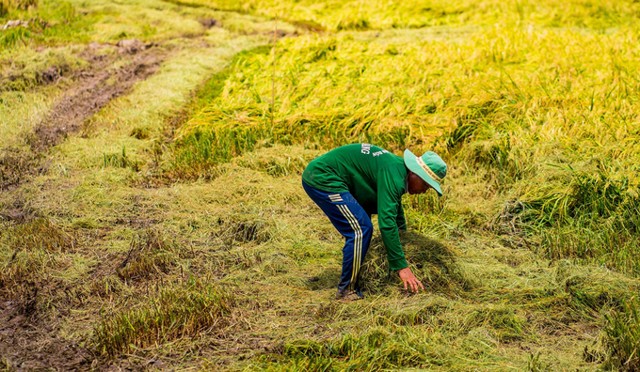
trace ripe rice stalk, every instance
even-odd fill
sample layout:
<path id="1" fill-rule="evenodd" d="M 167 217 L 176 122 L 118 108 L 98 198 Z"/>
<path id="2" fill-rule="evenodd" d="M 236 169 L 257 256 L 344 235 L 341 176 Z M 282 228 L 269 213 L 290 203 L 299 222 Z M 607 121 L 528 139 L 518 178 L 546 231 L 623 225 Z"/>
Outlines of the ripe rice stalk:
<path id="1" fill-rule="evenodd" d="M 635 196 L 638 185 L 631 185 L 629 178 L 606 173 L 602 171 L 589 173 L 572 171 L 569 183 L 563 190 L 555 185 L 550 185 L 534 190 L 541 196 L 531 197 L 522 201 L 522 209 L 517 212 L 522 213 L 524 221 L 536 221 L 539 225 L 552 226 L 566 224 L 573 221 L 586 226 L 592 221 L 614 217 L 631 216 L 637 209 L 639 199 Z M 636 227 L 623 221 L 623 226 L 627 225 L 631 230 Z"/>
<path id="2" fill-rule="evenodd" d="M 180 0 L 178 3 L 211 7 L 216 9 L 247 13 L 271 17 L 282 16 L 287 21 L 312 23 L 314 28 L 319 27 L 333 31 L 344 29 L 416 29 L 436 26 L 468 24 L 475 25 L 490 25 L 506 18 L 515 19 L 522 23 L 551 27 L 562 26 L 592 29 L 598 31 L 605 30 L 610 27 L 633 24 L 632 20 L 638 4 L 604 1 L 592 6 L 591 3 L 580 1 L 565 2 L 557 0 L 539 2 L 528 0 L 513 4 L 492 0 L 477 2 L 466 0 L 453 3 L 442 0 L 433 1 L 421 0 L 406 2 L 389 2 L 381 0 L 369 1 L 364 7 L 362 2 L 354 0 L 346 1 L 333 0 L 320 2 L 309 0 L 252 0 L 241 3 L 231 0 Z"/>
<path id="3" fill-rule="evenodd" d="M 473 282 L 467 278 L 465 273 L 456 263 L 455 252 L 437 241 L 428 238 L 420 234 L 412 232 L 404 232 L 401 238 L 407 260 L 413 264 L 412 270 L 429 290 L 435 293 L 456 294 L 473 288 Z M 362 267 L 361 280 L 366 291 L 371 294 L 387 294 L 398 286 L 397 275 L 389 273 L 385 250 L 380 237 L 375 237 L 372 242 Z"/>
<path id="4" fill-rule="evenodd" d="M 398 151 L 407 146 L 431 143 L 455 123 L 460 129 L 445 141 L 451 150 L 467 138 L 490 140 L 483 148 L 474 143 L 471 150 L 461 152 L 466 159 L 476 159 L 487 167 L 498 168 L 498 174 L 507 176 L 500 184 L 515 182 L 538 171 L 530 161 L 558 150 L 553 144 L 539 149 L 534 144 L 537 138 L 553 136 L 554 140 L 566 138 L 568 143 L 560 143 L 562 149 L 572 146 L 570 140 L 596 136 L 599 143 L 609 143 L 625 136 L 625 131 L 615 133 L 615 139 L 603 138 L 612 135 L 611 131 L 602 130 L 602 112 L 611 112 L 628 122 L 632 107 L 606 100 L 607 90 L 593 90 L 593 77 L 582 74 L 573 77 L 574 68 L 596 70 L 595 76 L 624 74 L 603 59 L 593 36 L 562 33 L 536 34 L 517 29 L 506 38 L 506 24 L 490 31 L 492 38 L 470 36 L 458 44 L 432 39 L 423 39 L 416 45 L 409 32 L 394 39 L 396 53 L 388 54 L 389 43 L 380 42 L 385 38 L 354 37 L 346 33 L 328 37 L 312 35 L 280 42 L 276 90 L 277 122 L 272 125 L 269 109 L 271 59 L 264 55 L 248 55 L 236 64 L 220 95 L 206 108 L 192 118 L 178 135 L 178 148 L 184 148 L 181 157 L 195 166 L 226 161 L 233 156 L 253 149 L 260 140 L 284 143 L 321 143 L 327 147 L 358 141 L 374 142 Z M 585 49 L 594 54 L 587 64 L 578 67 L 571 50 L 559 52 L 553 47 L 559 40 L 567 37 L 576 39 L 575 52 L 584 54 Z M 467 77 L 469 65 L 477 66 L 472 80 Z M 584 121 L 586 117 L 593 125 L 575 125 L 575 121 Z M 580 103 L 586 99 L 594 104 L 583 109 Z M 510 50 L 515 40 L 519 40 L 520 50 Z M 561 132 L 563 138 L 547 132 L 552 129 Z M 620 83 L 620 79 L 611 81 L 614 90 Z M 437 56 L 426 52 L 434 49 L 441 51 Z M 536 70 L 530 70 L 535 66 L 547 66 Z"/>
<path id="5" fill-rule="evenodd" d="M 613 310 L 605 315 L 605 326 L 602 338 L 602 343 L 604 347 L 606 356 L 604 364 L 605 368 L 610 368 L 623 371 L 633 371 L 640 368 L 640 352 L 637 347 L 640 343 L 640 313 L 638 306 L 637 299 L 633 299 L 625 302 L 622 309 Z"/>

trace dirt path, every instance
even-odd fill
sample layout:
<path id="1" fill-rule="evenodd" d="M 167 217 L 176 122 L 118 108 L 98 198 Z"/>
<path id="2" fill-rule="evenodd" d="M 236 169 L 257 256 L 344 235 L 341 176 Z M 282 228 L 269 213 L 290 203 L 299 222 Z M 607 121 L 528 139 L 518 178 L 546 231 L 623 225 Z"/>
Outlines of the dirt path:
<path id="1" fill-rule="evenodd" d="M 27 141 L 30 146 L 30 150 L 14 148 L 4 149 L 0 154 L 0 191 L 13 190 L 35 175 L 44 173 L 48 167 L 43 155 L 49 148 L 56 145 L 69 134 L 81 128 L 82 124 L 112 100 L 129 92 L 136 82 L 146 79 L 156 72 L 161 63 L 167 56 L 167 51 L 155 45 L 146 45 L 134 39 L 118 43 L 116 54 L 109 55 L 99 54 L 100 49 L 114 47 L 94 45 L 90 46 L 85 53 L 85 57 L 91 66 L 73 76 L 74 84 L 55 105 L 49 114 L 36 127 L 33 133 L 29 135 Z M 10 220 L 15 211 L 0 211 L 0 216 Z"/>
<path id="2" fill-rule="evenodd" d="M 78 130 L 83 122 L 97 112 L 112 100 L 128 92 L 135 83 L 148 77 L 157 71 L 160 64 L 166 56 L 166 52 L 156 46 L 143 44 L 137 41 L 131 41 L 126 43 L 120 43 L 119 52 L 120 57 L 113 61 L 109 58 L 91 57 L 89 61 L 96 62 L 92 70 L 83 72 L 77 86 L 65 95 L 55 106 L 52 111 L 35 129 L 35 138 L 29 143 L 34 151 L 43 151 L 55 145 L 69 133 Z M 108 67 L 122 58 L 127 62 L 122 67 L 114 69 Z"/>

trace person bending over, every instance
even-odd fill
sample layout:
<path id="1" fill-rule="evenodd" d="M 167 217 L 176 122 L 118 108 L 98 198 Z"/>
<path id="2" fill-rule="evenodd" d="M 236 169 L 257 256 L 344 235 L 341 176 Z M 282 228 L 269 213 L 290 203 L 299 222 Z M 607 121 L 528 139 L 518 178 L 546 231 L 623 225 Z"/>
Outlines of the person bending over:
<path id="1" fill-rule="evenodd" d="M 353 300 L 363 298 L 359 277 L 361 265 L 369 247 L 373 230 L 371 215 L 378 214 L 378 225 L 387 254 L 390 270 L 397 272 L 405 287 L 415 292 L 425 288 L 408 266 L 399 238 L 399 230 L 406 230 L 406 222 L 401 201 L 403 193 L 422 194 L 432 187 L 441 197 L 442 193 L 440 183 L 446 175 L 447 167 L 443 160 L 434 152 L 428 151 L 418 158 L 409 149 L 405 150 L 403 158 L 374 145 L 363 143 L 338 147 L 311 161 L 305 169 L 302 176 L 302 186 L 309 196 L 327 216 L 334 226 L 345 238 L 341 276 L 336 299 Z"/>

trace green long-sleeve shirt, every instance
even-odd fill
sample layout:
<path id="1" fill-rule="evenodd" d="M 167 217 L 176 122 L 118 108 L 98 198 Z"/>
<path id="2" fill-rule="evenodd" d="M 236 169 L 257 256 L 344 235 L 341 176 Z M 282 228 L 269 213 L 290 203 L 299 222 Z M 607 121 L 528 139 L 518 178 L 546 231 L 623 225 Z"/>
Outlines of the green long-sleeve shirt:
<path id="1" fill-rule="evenodd" d="M 406 190 L 407 169 L 402 158 L 379 147 L 367 144 L 352 144 L 337 148 L 313 160 L 304 171 L 302 177 L 307 184 L 322 191 L 339 193 L 350 192 L 368 214 L 378 214 L 378 224 L 383 241 L 386 248 L 389 264 L 391 270 L 399 270 L 408 266 L 399 238 L 399 229 L 406 229 L 406 225 L 401 200 Z"/>

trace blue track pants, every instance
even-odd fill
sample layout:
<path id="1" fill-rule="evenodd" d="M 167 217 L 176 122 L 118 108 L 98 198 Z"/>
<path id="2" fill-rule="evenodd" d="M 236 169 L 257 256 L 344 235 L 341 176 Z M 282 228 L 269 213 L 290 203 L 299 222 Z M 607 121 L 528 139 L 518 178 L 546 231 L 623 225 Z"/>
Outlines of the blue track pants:
<path id="1" fill-rule="evenodd" d="M 341 193 L 330 193 L 311 187 L 303 181 L 302 184 L 304 189 L 309 196 L 322 210 L 328 217 L 334 226 L 345 238 L 345 243 L 343 249 L 343 258 L 341 279 L 338 287 L 339 291 L 354 290 L 361 295 L 361 290 L 358 284 L 358 277 L 363 260 L 369 247 L 373 231 L 373 226 L 370 217 L 356 200 L 349 192 Z"/>

